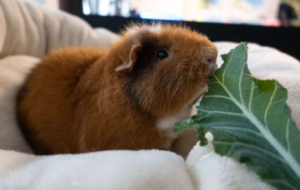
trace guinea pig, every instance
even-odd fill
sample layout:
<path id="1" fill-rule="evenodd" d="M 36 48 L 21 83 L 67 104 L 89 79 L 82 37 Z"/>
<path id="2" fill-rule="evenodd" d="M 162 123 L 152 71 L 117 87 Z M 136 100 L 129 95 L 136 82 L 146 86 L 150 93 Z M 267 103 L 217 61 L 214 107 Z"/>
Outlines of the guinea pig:
<path id="1" fill-rule="evenodd" d="M 173 132 L 173 125 L 177 120 L 187 118 L 193 109 L 193 105 L 200 96 L 207 91 L 208 77 L 212 75 L 217 67 L 216 61 L 217 55 L 217 48 L 207 37 L 186 27 L 163 24 L 142 24 L 128 27 L 121 35 L 119 41 L 107 50 L 94 47 L 72 47 L 55 51 L 43 58 L 41 62 L 32 70 L 17 97 L 17 119 L 20 127 L 36 154 L 45 155 L 67 153 L 80 153 L 104 150 L 116 150 L 125 149 L 129 150 L 146 149 L 169 149 L 176 136 Z"/>

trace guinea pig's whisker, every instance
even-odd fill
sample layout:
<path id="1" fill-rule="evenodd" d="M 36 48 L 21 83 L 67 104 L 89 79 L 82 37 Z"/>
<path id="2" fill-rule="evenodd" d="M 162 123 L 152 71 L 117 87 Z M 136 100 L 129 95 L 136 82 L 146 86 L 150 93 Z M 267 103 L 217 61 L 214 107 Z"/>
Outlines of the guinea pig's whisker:
<path id="1" fill-rule="evenodd" d="M 175 84 L 173 84 L 173 81 L 169 81 L 174 85 L 170 85 L 174 88 L 170 89 L 173 90 L 172 94 L 172 98 L 174 98 L 177 94 L 182 86 L 184 82 L 184 75 L 180 75 Z M 184 59 L 182 60 L 177 64 L 176 69 L 176 73 L 177 75 L 180 74 L 180 71 L 186 68 L 188 68 L 183 64 L 186 62 L 192 62 L 188 59 Z"/>
<path id="2" fill-rule="evenodd" d="M 176 96 L 179 89 L 179 85 L 180 86 L 177 82 L 176 87 L 173 92 L 172 95 L 173 98 Z"/>
<path id="3" fill-rule="evenodd" d="M 157 86 L 161 89 L 159 90 L 167 89 L 168 93 L 171 89 L 170 84 L 170 78 L 172 78 L 168 73 L 167 69 L 161 76 L 159 81 L 158 82 L 159 85 Z"/>
<path id="4" fill-rule="evenodd" d="M 132 141 L 132 145 L 138 150 L 139 150 L 138 146 L 135 146 L 137 145 L 133 142 L 135 141 Z"/>
<path id="5" fill-rule="evenodd" d="M 183 68 L 184 68 L 184 67 L 183 63 L 187 61 L 190 62 L 190 60 L 188 59 L 185 59 L 181 60 L 177 66 L 176 73 L 178 74 L 180 69 Z"/>
<path id="6" fill-rule="evenodd" d="M 184 79 L 183 81 L 184 77 L 185 76 L 180 76 L 180 77 L 176 83 L 175 84 L 174 89 L 172 94 L 172 98 L 174 98 L 177 94 L 180 89 L 180 86 L 181 88 L 184 83 Z"/>
<path id="7" fill-rule="evenodd" d="M 178 75 L 180 73 L 180 69 L 181 71 L 184 67 L 184 63 L 187 61 L 191 61 L 187 59 L 185 59 L 181 60 L 177 65 L 176 72 Z"/>
<path id="8" fill-rule="evenodd" d="M 124 144 L 123 143 L 123 141 L 119 141 L 119 142 L 115 144 L 114 149 L 115 150 L 119 149 L 120 145 Z"/>
<path id="9" fill-rule="evenodd" d="M 192 71 L 193 67 L 191 66 L 189 71 L 188 80 L 190 80 L 192 73 Z"/>
<path id="10" fill-rule="evenodd" d="M 79 140 L 79 146 L 81 151 L 85 151 L 86 149 L 86 132 L 85 134 L 86 130 L 85 128 L 86 117 L 85 117 L 82 122 L 81 125 L 81 130 L 80 128 L 81 134 L 80 132 L 81 136 Z"/>

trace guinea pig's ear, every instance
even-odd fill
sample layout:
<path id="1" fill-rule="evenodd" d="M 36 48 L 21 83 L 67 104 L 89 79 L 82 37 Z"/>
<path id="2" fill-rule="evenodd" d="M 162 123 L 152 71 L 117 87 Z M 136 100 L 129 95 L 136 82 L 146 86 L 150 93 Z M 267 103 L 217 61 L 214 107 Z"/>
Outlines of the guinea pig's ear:
<path id="1" fill-rule="evenodd" d="M 142 47 L 140 44 L 135 44 L 137 45 L 133 45 L 130 51 L 128 58 L 126 62 L 126 64 L 121 65 L 117 67 L 116 67 L 115 71 L 120 74 L 130 73 L 132 70 L 137 60 L 138 52 Z"/>

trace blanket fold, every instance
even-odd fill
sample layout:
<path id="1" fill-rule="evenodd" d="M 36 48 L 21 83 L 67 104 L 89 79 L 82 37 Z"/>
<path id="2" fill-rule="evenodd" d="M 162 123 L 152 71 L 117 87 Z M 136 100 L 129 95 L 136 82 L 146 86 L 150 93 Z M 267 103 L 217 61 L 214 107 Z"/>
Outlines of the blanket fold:
<path id="1" fill-rule="evenodd" d="M 195 190 L 196 188 L 190 175 L 189 170 L 183 159 L 173 153 L 165 151 L 154 150 L 150 151 L 105 151 L 92 153 L 73 155 L 39 156 L 35 156 L 9 151 L 0 151 L 0 189 L 3 190 L 59 190 L 93 190 L 97 189 L 106 190 L 162 190 Z"/>

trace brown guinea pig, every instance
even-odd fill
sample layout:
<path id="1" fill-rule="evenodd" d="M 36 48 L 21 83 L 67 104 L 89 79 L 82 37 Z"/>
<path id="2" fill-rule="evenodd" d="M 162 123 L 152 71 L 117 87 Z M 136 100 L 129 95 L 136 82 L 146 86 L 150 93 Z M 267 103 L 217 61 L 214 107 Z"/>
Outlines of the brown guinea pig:
<path id="1" fill-rule="evenodd" d="M 134 25 L 125 30 L 117 43 L 108 50 L 103 50 L 99 48 L 83 47 L 74 47 L 56 51 L 45 57 L 32 71 L 18 96 L 17 110 L 18 122 L 27 139 L 37 154 L 79 153 L 103 150 L 128 149 L 132 150 L 141 149 L 168 149 L 175 136 L 172 131 L 173 125 L 175 121 L 189 116 L 193 104 L 207 89 L 208 78 L 216 68 L 217 49 L 208 38 L 187 28 L 170 25 L 155 24 L 151 25 Z"/>

